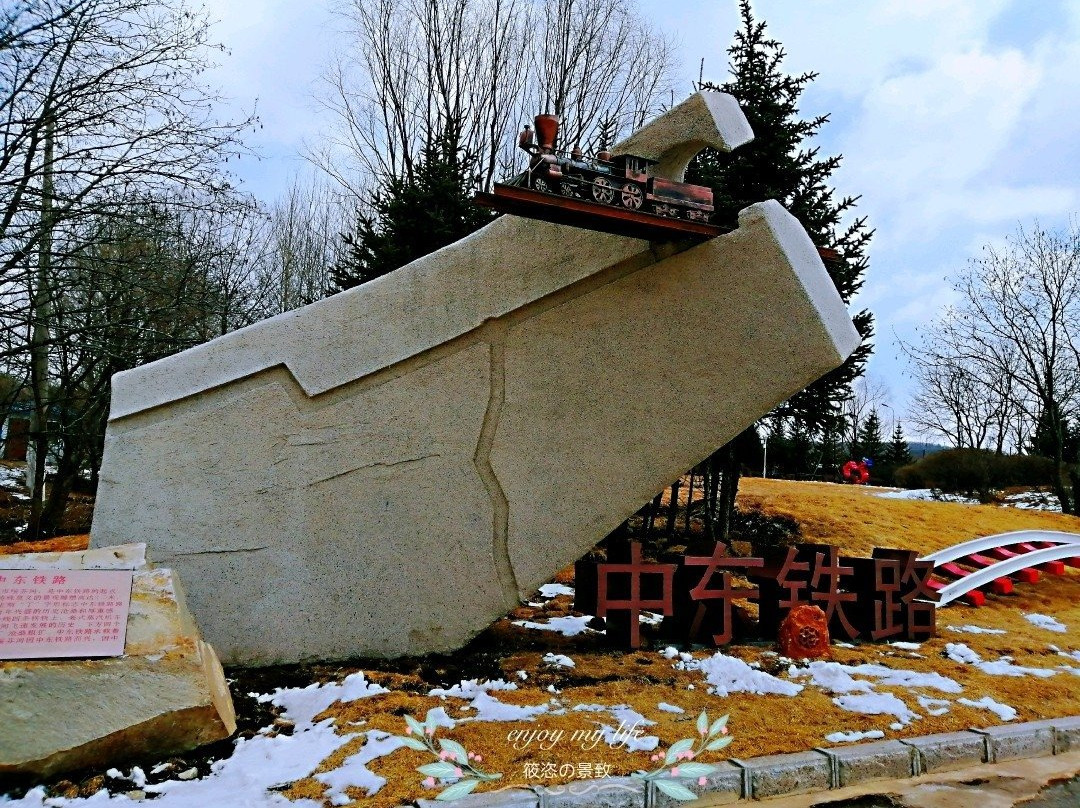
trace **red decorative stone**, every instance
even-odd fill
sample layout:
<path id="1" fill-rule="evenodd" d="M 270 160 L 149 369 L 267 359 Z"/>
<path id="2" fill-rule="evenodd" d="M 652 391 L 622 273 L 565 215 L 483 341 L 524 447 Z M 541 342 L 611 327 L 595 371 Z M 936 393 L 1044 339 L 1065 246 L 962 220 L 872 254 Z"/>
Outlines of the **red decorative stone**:
<path id="1" fill-rule="evenodd" d="M 805 604 L 793 607 L 780 625 L 778 642 L 782 654 L 793 659 L 820 658 L 829 654 L 829 639 L 828 622 L 825 612 L 819 607 Z"/>

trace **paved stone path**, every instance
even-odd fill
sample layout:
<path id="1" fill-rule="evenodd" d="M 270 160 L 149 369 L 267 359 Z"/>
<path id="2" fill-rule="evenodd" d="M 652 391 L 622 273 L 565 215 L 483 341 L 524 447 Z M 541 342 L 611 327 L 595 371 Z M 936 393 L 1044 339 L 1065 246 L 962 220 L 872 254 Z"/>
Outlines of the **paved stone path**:
<path id="1" fill-rule="evenodd" d="M 1075 808 L 1080 805 L 1080 776 L 1076 776 L 1066 782 L 1054 785 L 1046 789 L 1035 799 L 1024 804 L 1024 808 Z"/>
<path id="2" fill-rule="evenodd" d="M 757 803 L 764 808 L 1015 808 L 1077 808 L 1080 804 L 1080 750 L 1056 756 L 1019 760 L 900 780 L 887 780 L 832 791 L 763 800 Z M 724 803 L 703 801 L 698 804 L 705 807 Z"/>

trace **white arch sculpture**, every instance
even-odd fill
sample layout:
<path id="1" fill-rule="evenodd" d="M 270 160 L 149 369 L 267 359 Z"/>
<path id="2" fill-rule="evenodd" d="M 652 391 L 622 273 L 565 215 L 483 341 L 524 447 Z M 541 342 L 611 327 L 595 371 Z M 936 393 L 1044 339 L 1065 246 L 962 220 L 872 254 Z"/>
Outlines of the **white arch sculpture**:
<path id="1" fill-rule="evenodd" d="M 1003 560 L 968 575 L 945 586 L 939 590 L 938 606 L 942 606 L 972 591 L 988 584 L 993 580 L 1039 564 L 1080 556 L 1080 535 L 1059 531 L 1033 530 L 1022 530 L 983 537 L 958 544 L 924 556 L 920 560 L 933 562 L 936 567 L 993 548 L 1032 542 L 1050 542 L 1058 545 L 1024 553 L 1016 557 Z"/>

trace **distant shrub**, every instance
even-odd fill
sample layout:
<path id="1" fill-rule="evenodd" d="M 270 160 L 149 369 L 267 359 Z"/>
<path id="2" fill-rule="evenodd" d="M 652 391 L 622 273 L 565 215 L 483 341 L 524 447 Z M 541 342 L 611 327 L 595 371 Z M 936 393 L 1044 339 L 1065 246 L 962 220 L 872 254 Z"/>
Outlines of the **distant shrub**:
<path id="1" fill-rule="evenodd" d="M 895 470 L 894 475 L 894 484 L 899 487 L 907 489 L 919 489 L 931 487 L 926 482 L 921 463 L 924 461 L 917 462 L 905 465 Z"/>
<path id="2" fill-rule="evenodd" d="M 974 496 L 985 502 L 991 499 L 993 491 L 1012 486 L 1038 486 L 1050 484 L 1053 476 L 1053 462 L 1045 458 L 1027 455 L 998 455 L 990 451 L 975 449 L 953 449 L 930 455 L 915 463 L 900 467 L 895 474 L 896 485 L 906 488 L 934 488 L 946 493 Z"/>

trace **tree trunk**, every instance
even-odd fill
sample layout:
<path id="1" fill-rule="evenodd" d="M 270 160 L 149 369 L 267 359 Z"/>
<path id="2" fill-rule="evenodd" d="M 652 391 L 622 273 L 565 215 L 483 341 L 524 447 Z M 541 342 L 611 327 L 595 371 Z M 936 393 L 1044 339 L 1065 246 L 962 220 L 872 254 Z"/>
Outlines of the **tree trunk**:
<path id="1" fill-rule="evenodd" d="M 53 122 L 46 118 L 43 149 L 42 193 L 37 267 L 31 304 L 31 329 L 29 349 L 30 365 L 30 384 L 33 400 L 29 430 L 28 475 L 31 503 L 27 534 L 29 540 L 42 539 L 41 524 L 44 501 L 45 469 L 49 443 L 48 439 L 49 381 L 48 375 L 49 353 L 49 287 L 52 243 L 53 149 Z"/>
<path id="2" fill-rule="evenodd" d="M 79 463 L 73 456 L 74 452 L 65 447 L 59 466 L 41 514 L 39 531 L 42 538 L 57 535 L 65 512 L 71 490 L 78 477 Z"/>
<path id="3" fill-rule="evenodd" d="M 721 479 L 717 505 L 716 536 L 719 541 L 728 541 L 734 509 L 740 472 L 740 459 L 736 439 L 727 444 L 721 451 Z"/>
<path id="4" fill-rule="evenodd" d="M 677 480 L 672 485 L 670 491 L 670 497 L 667 518 L 667 532 L 669 536 L 673 536 L 675 532 L 678 507 L 678 497 L 681 486 L 681 480 Z"/>

